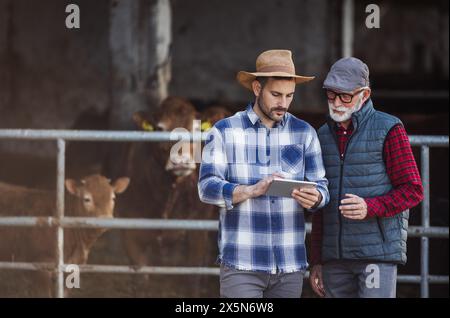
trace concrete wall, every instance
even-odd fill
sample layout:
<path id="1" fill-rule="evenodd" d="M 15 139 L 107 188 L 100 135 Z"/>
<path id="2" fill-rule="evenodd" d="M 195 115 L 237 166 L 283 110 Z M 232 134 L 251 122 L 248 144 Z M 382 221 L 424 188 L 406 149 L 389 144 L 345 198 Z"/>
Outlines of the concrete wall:
<path id="1" fill-rule="evenodd" d="M 378 1 L 381 15 L 380 29 L 366 29 L 365 24 L 365 6 L 371 1 L 357 1 L 355 7 L 355 55 L 365 60 L 371 69 L 374 76 L 381 75 L 403 75 L 408 81 L 387 84 L 397 88 L 403 87 L 429 89 L 436 89 L 436 80 L 448 80 L 449 72 L 449 50 L 448 46 L 449 28 L 448 1 L 412 1 L 408 2 L 400 1 Z M 385 83 L 373 83 L 381 87 L 386 86 Z"/>
<path id="2" fill-rule="evenodd" d="M 1 76 L 0 95 L 0 128 L 70 128 L 80 113 L 91 109 L 100 113 L 107 109 L 109 96 L 108 17 L 108 0 L 79 0 L 75 1 L 81 8 L 81 30 L 70 30 L 65 27 L 66 12 L 65 6 L 73 1 L 49 0 L 41 1 L 11 0 L 0 0 L 0 72 Z M 52 156 L 46 153 L 54 149 L 47 143 L 24 143 L 20 144 L 0 141 L 0 150 L 10 150 Z"/>
<path id="3" fill-rule="evenodd" d="M 108 0 L 90 1 L 86 0 L 76 1 L 82 9 L 81 13 L 82 27 L 78 30 L 68 30 L 65 26 L 65 7 L 68 1 L 54 0 L 39 1 L 9 0 L 0 0 L 0 25 L 0 68 L 5 80 L 0 89 L 1 102 L 0 107 L 7 110 L 7 116 L 1 117 L 1 126 L 15 128 L 67 128 L 74 121 L 77 114 L 90 108 L 100 111 L 106 110 L 108 103 L 109 69 L 108 46 Z M 82 10 L 86 6 L 90 10 Z"/>

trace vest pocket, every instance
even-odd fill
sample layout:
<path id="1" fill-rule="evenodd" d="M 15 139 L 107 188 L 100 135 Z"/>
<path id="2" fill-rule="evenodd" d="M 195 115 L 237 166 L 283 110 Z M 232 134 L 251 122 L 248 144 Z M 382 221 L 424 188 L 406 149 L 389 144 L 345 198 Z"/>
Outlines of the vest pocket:
<path id="1" fill-rule="evenodd" d="M 385 235 L 385 232 L 384 225 L 382 221 L 378 216 L 377 218 L 377 222 L 378 226 L 382 239 L 382 240 L 384 243 L 386 239 Z"/>

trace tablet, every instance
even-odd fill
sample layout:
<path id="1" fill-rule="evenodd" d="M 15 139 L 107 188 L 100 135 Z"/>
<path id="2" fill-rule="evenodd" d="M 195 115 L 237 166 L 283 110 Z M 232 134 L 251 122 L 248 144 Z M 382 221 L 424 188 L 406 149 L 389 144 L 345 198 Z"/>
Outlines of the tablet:
<path id="1" fill-rule="evenodd" d="M 300 181 L 296 180 L 279 178 L 275 178 L 269 187 L 268 192 L 267 190 L 266 195 L 273 196 L 290 197 L 291 199 L 291 194 L 294 189 L 307 188 L 316 188 L 318 183 L 306 181 Z"/>

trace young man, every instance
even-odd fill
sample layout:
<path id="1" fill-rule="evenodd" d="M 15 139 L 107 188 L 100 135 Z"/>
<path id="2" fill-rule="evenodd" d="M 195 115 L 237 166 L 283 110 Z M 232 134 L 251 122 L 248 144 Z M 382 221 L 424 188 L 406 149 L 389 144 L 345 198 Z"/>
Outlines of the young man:
<path id="1" fill-rule="evenodd" d="M 310 281 L 315 292 L 322 297 L 396 297 L 397 264 L 406 264 L 406 244 L 409 210 L 423 200 L 423 190 L 419 174 L 405 129 L 398 118 L 375 110 L 370 98 L 371 92 L 369 85 L 369 68 L 360 60 L 352 57 L 339 60 L 331 68 L 324 82 L 329 108 L 328 122 L 320 128 L 318 133 L 321 144 L 327 179 L 329 180 L 330 202 L 325 208 L 313 216 L 312 239 L 312 267 Z"/>
<path id="2" fill-rule="evenodd" d="M 216 123 L 208 135 L 203 154 L 198 187 L 200 199 L 204 202 L 226 207 L 221 213 L 218 238 L 219 248 L 218 261 L 221 265 L 220 286 L 220 297 L 291 297 L 300 298 L 304 273 L 307 265 L 304 241 L 305 231 L 303 211 L 307 209 L 313 210 L 324 206 L 328 200 L 327 182 L 322 162 L 321 151 L 315 130 L 308 124 L 287 112 L 292 101 L 296 84 L 306 82 L 314 78 L 296 75 L 290 50 L 271 50 L 262 53 L 256 60 L 256 73 L 238 72 L 237 81 L 255 94 L 255 102 L 248 105 L 247 109 Z M 276 197 L 264 195 L 275 176 L 317 182 L 317 189 L 294 190 L 291 198 Z"/>

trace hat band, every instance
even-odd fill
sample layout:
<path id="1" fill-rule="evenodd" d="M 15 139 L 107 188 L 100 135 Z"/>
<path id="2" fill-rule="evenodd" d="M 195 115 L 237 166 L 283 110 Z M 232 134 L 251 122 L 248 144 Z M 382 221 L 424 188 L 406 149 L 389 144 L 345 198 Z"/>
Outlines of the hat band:
<path id="1" fill-rule="evenodd" d="M 274 65 L 270 66 L 265 66 L 258 69 L 258 72 L 281 72 L 288 73 L 294 75 L 295 73 L 295 69 L 291 67 L 285 66 L 281 66 Z"/>

